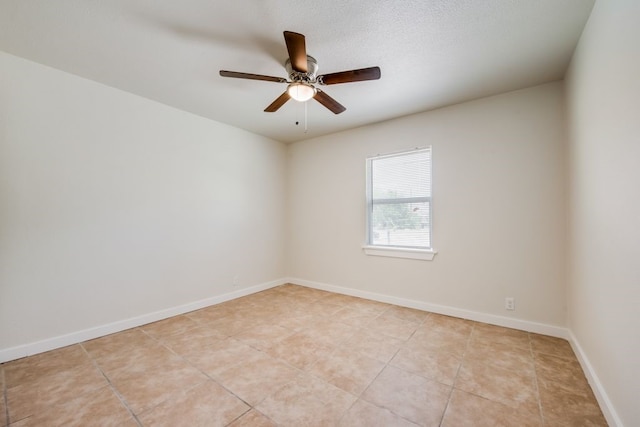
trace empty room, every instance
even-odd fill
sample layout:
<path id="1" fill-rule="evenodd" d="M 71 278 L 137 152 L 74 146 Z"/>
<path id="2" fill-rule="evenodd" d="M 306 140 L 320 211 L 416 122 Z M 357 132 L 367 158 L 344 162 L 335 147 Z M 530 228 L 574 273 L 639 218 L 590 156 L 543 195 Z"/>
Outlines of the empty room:
<path id="1" fill-rule="evenodd" d="M 292 1 L 0 0 L 0 426 L 640 426 L 640 190 L 640 2 L 633 0 L 528 0 Z"/>

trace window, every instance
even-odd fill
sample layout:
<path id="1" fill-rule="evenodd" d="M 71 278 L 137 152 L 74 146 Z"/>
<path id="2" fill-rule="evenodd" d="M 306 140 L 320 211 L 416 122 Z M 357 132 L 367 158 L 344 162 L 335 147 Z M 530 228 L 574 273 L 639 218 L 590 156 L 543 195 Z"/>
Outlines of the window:
<path id="1" fill-rule="evenodd" d="M 367 254 L 426 259 L 433 259 L 432 239 L 431 164 L 431 147 L 404 152 L 367 158 L 367 243 L 364 248 Z"/>

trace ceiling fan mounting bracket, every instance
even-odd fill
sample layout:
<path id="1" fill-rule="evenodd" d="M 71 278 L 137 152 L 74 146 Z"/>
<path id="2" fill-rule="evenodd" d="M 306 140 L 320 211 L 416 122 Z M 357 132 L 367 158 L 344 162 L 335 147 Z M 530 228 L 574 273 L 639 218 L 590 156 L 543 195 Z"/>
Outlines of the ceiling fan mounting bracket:
<path id="1" fill-rule="evenodd" d="M 299 82 L 314 83 L 316 80 L 316 76 L 318 68 L 316 59 L 308 55 L 307 56 L 307 72 L 300 72 L 293 70 L 290 58 L 285 63 L 285 68 L 289 76 L 290 82 Z"/>

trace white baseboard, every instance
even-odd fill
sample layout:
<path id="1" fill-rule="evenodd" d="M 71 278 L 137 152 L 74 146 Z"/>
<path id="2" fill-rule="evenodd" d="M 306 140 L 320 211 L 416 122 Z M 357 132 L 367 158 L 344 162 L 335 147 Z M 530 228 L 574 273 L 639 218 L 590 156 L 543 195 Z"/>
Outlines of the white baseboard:
<path id="1" fill-rule="evenodd" d="M 298 278 L 290 277 L 287 282 L 291 283 L 317 289 L 364 298 L 377 301 L 436 313 L 511 328 L 557 337 L 565 339 L 569 339 L 569 332 L 567 328 L 524 320 L 511 318 L 479 312 L 414 300 L 338 286 L 306 280 Z"/>
<path id="2" fill-rule="evenodd" d="M 273 281 L 260 284 L 228 293 L 185 304 L 127 319 L 78 331 L 31 343 L 0 350 L 0 364 L 9 361 L 86 341 L 139 326 L 196 310 L 245 296 L 287 283 L 287 279 L 278 279 Z"/>
<path id="3" fill-rule="evenodd" d="M 0 363 L 63 347 L 118 332 L 192 311 L 262 291 L 282 284 L 289 283 L 373 300 L 481 322 L 563 338 L 570 339 L 571 335 L 566 328 L 523 320 L 510 318 L 479 312 L 376 293 L 321 283 L 298 278 L 282 278 L 247 288 L 170 308 L 99 326 L 70 333 L 31 343 L 0 350 Z"/>
<path id="4" fill-rule="evenodd" d="M 570 335 L 569 341 L 574 351 L 598 402 L 608 424 L 613 427 L 623 427 L 623 424 L 597 375 L 579 342 L 573 333 L 574 332 L 569 331 Z"/>

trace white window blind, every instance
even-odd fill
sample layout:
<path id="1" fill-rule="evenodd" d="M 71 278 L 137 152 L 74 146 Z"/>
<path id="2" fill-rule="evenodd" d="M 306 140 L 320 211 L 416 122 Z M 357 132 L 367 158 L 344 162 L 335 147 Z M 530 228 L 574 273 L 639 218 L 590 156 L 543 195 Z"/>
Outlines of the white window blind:
<path id="1" fill-rule="evenodd" d="M 421 249 L 432 249 L 431 216 L 432 207 L 431 198 L 431 147 L 389 155 L 367 158 L 367 169 L 368 245 L 376 246 Z"/>

